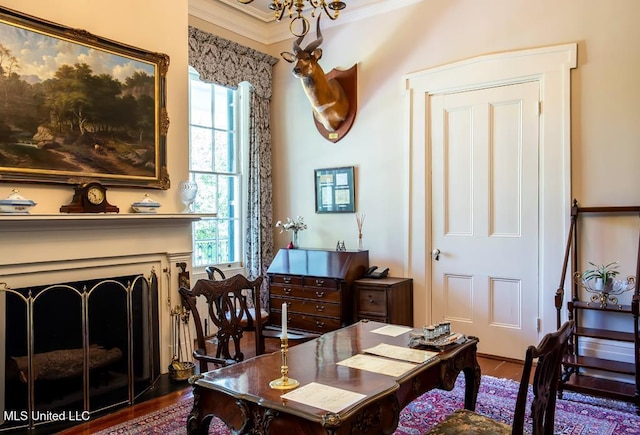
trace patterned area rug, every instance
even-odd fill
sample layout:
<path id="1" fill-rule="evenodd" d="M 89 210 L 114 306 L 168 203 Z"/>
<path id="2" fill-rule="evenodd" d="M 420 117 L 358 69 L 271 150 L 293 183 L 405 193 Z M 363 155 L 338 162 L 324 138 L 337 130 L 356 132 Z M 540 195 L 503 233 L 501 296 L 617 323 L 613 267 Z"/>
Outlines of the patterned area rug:
<path id="1" fill-rule="evenodd" d="M 592 397 L 570 392 L 565 392 L 563 399 L 557 401 L 555 425 L 555 433 L 571 435 L 640 434 L 640 417 L 636 415 L 634 406 L 628 403 Z M 450 391 L 434 390 L 425 394 L 404 408 L 401 414 L 398 428 L 395 434 L 400 435 L 422 434 L 455 410 L 464 407 L 464 377 L 460 376 L 454 389 Z M 97 433 L 101 435 L 116 434 L 184 434 L 187 417 L 192 405 L 192 400 L 184 400 L 176 406 L 168 407 Z M 511 422 L 518 389 L 518 382 L 483 375 L 481 383 L 476 412 L 507 423 Z M 231 433 L 220 420 L 214 419 L 211 424 L 209 434 L 226 435 Z M 528 428 L 524 427 L 526 432 L 531 433 L 530 422 Z"/>

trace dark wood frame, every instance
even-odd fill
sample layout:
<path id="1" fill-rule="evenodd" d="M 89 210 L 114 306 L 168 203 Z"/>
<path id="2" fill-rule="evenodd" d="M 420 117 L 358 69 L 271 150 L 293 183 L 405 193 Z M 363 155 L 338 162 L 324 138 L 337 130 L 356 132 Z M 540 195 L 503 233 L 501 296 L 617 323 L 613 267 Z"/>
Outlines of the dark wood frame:
<path id="1" fill-rule="evenodd" d="M 337 413 L 326 411 L 292 401 L 282 402 L 283 391 L 270 388 L 268 383 L 281 373 L 282 361 L 280 352 L 266 354 L 259 358 L 253 358 L 210 372 L 198 374 L 193 379 L 194 406 L 187 420 L 187 434 L 207 433 L 212 415 L 221 418 L 235 434 L 248 432 L 249 428 L 259 433 L 349 434 L 354 433 L 392 433 L 397 427 L 400 410 L 423 393 L 436 388 L 452 391 L 460 373 L 464 372 L 465 386 L 464 408 L 475 411 L 481 376 L 481 370 L 477 360 L 477 337 L 468 336 L 466 342 L 443 351 L 431 361 L 397 378 L 370 372 L 348 369 L 343 375 L 350 380 L 349 390 L 356 392 L 375 391 L 353 406 Z M 335 368 L 337 362 L 376 344 L 383 343 L 399 346 L 407 346 L 410 331 L 397 337 L 382 336 L 370 332 L 386 324 L 371 321 L 356 323 L 339 330 L 330 332 L 314 340 L 288 348 L 287 361 L 290 375 L 305 385 L 313 381 L 340 388 L 343 381 Z M 352 351 L 335 352 L 338 341 L 343 346 L 351 346 Z M 246 373 L 251 373 L 251 382 L 238 382 Z M 310 354 L 324 355 L 324 359 L 309 358 Z"/>
<path id="2" fill-rule="evenodd" d="M 596 396 L 626 401 L 635 405 L 636 413 L 640 416 L 640 289 L 637 284 L 631 296 L 630 304 L 609 304 L 603 307 L 600 303 L 581 300 L 580 286 L 575 278 L 569 284 L 571 292 L 570 299 L 565 303 L 569 320 L 574 320 L 576 326 L 563 361 L 563 372 L 558 387 L 559 399 L 565 389 Z M 565 299 L 565 278 L 580 275 L 579 266 L 581 262 L 579 241 L 584 240 L 585 235 L 578 232 L 580 220 L 589 215 L 593 218 L 601 217 L 630 216 L 640 213 L 640 206 L 602 206 L 582 207 L 575 198 L 571 207 L 571 217 L 560 282 L 555 294 L 556 320 L 559 326 L 561 322 L 561 312 Z M 596 356 L 586 355 L 580 345 L 581 337 L 633 344 L 634 362 L 616 361 Z M 606 373 L 633 376 L 634 383 L 595 376 L 584 368 Z M 625 316 L 632 326 L 622 331 L 606 326 L 612 317 L 617 317 L 620 323 Z M 636 268 L 636 284 L 640 278 L 640 236 L 635 262 Z M 601 327 L 586 327 L 596 321 Z M 590 321 L 585 323 L 585 317 Z"/>
<path id="3" fill-rule="evenodd" d="M 12 94 L 13 102 L 0 109 L 0 181 L 39 182 L 61 184 L 78 184 L 94 181 L 109 185 L 168 189 L 170 185 L 166 157 L 166 139 L 169 123 L 166 107 L 166 80 L 169 58 L 166 54 L 150 52 L 94 35 L 84 30 L 70 28 L 0 6 L 0 51 L 4 50 L 4 65 L 0 65 L 0 80 Z M 55 64 L 55 75 L 41 76 L 20 70 L 30 59 L 20 49 L 24 43 L 62 44 L 76 56 L 86 55 L 72 62 Z M 115 77 L 112 66 L 127 66 L 139 74 Z M 57 55 L 63 51 L 39 49 L 38 55 Z M 91 61 L 91 55 L 97 55 L 98 61 Z M 105 88 L 111 92 L 98 93 Z"/>
<path id="4" fill-rule="evenodd" d="M 354 166 L 345 167 L 316 169 L 314 170 L 315 190 L 315 201 L 316 213 L 353 213 L 356 211 L 355 202 L 355 170 Z M 336 196 L 337 192 L 348 195 L 348 202 L 343 202 L 337 203 Z M 330 206 L 323 203 L 323 195 L 330 194 L 332 202 Z M 336 177 L 346 177 L 346 184 L 336 184 Z"/>

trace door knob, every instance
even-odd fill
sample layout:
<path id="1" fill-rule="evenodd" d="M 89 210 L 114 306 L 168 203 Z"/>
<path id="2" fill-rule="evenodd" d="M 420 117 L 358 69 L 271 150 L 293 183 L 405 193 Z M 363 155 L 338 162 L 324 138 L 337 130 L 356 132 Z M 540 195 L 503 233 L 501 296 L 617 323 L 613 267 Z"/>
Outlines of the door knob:
<path id="1" fill-rule="evenodd" d="M 437 248 L 433 250 L 431 254 L 432 254 L 432 256 L 435 261 L 439 261 L 439 257 L 441 252 L 439 252 L 441 251 Z"/>

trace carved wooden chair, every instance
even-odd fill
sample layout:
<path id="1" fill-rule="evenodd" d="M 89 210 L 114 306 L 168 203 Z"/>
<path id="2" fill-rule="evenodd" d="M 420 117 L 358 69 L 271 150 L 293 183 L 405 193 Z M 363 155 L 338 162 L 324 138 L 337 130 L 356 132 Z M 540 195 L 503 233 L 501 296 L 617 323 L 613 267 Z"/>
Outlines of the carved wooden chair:
<path id="1" fill-rule="evenodd" d="M 205 269 L 206 274 L 207 272 L 208 279 L 213 280 L 222 280 L 226 279 L 226 277 L 223 271 L 217 267 L 213 266 L 207 266 Z"/>
<path id="2" fill-rule="evenodd" d="M 261 316 L 254 318 L 247 304 L 247 299 L 244 290 L 252 290 L 251 294 L 258 295 L 263 278 L 259 277 L 254 280 L 249 280 L 241 275 L 236 275 L 227 279 L 221 280 L 210 280 L 204 279 L 198 280 L 191 290 L 182 286 L 179 290 L 183 305 L 192 313 L 195 323 L 197 347 L 193 353 L 195 359 L 199 361 L 201 373 L 208 371 L 208 363 L 220 366 L 224 366 L 244 359 L 240 344 L 244 330 L 256 330 L 256 355 L 263 353 L 264 344 L 257 338 L 261 336 L 262 324 Z M 203 331 L 202 318 L 196 303 L 197 297 L 204 297 L 207 305 L 208 318 L 213 322 L 218 329 L 216 333 L 217 344 L 215 356 L 207 354 L 206 345 L 206 338 Z M 260 302 L 259 296 L 253 300 L 255 312 L 260 312 Z"/>
<path id="3" fill-rule="evenodd" d="M 269 320 L 269 315 L 268 311 L 264 309 L 259 309 L 262 327 L 260 333 L 256 333 L 255 337 L 256 341 L 256 356 L 265 352 L 265 338 L 271 338 L 280 340 L 282 335 L 280 327 L 272 326 L 268 324 Z M 319 337 L 320 334 L 289 330 L 288 335 L 289 345 L 293 345 Z M 253 289 L 247 289 L 244 293 L 250 293 L 246 302 L 247 304 L 249 313 L 254 320 L 256 317 L 256 310 L 253 302 L 255 298 L 259 298 L 259 288 L 254 293 Z M 206 266 L 205 271 L 210 280 L 222 280 L 226 279 L 224 272 L 220 269 L 214 266 Z M 243 316 L 242 323 L 244 331 L 255 331 L 255 328 L 249 324 Z"/>
<path id="4" fill-rule="evenodd" d="M 256 331 L 255 324 L 251 319 L 256 319 L 257 313 L 260 312 L 261 325 L 266 325 L 269 320 L 269 313 L 264 309 L 256 309 L 256 306 L 261 306 L 255 304 L 256 298 L 260 299 L 260 288 L 259 285 L 256 289 L 250 288 L 244 290 L 243 294 L 249 315 L 249 317 L 245 316 L 241 316 L 241 324 L 244 331 Z M 209 279 L 212 280 L 225 280 L 226 276 L 222 270 L 214 266 L 207 266 L 205 270 Z M 256 334 L 256 355 L 264 353 L 265 346 L 264 341 L 264 334 Z M 269 336 L 271 334 L 265 333 Z"/>
<path id="5" fill-rule="evenodd" d="M 537 347 L 531 345 L 527 348 L 524 366 L 515 408 L 513 427 L 468 410 L 457 410 L 431 430 L 427 435 L 480 434 L 523 434 L 529 381 L 534 358 L 538 359 L 533 381 L 533 398 L 531 406 L 532 431 L 533 435 L 543 434 L 548 435 L 554 434 L 555 411 L 557 387 L 560 375 L 563 356 L 566 350 L 568 341 L 574 326 L 574 320 L 566 322 L 558 331 L 545 335 Z"/>

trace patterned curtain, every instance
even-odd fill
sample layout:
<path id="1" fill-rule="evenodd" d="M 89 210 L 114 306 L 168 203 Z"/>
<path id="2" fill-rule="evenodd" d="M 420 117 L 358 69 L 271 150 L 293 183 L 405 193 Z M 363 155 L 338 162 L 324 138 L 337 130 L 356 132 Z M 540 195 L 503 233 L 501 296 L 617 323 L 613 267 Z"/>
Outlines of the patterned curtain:
<path id="1" fill-rule="evenodd" d="M 250 144 L 249 155 L 247 233 L 245 249 L 245 260 L 248 277 L 266 276 L 266 269 L 274 257 L 273 228 L 272 183 L 270 114 L 270 100 L 272 93 L 272 69 L 278 59 L 268 55 L 190 26 L 189 31 L 189 64 L 199 72 L 201 80 L 214 83 L 235 89 L 239 83 L 245 81 L 251 84 L 250 119 Z M 261 294 L 262 307 L 268 307 L 268 284 L 265 280 Z"/>

